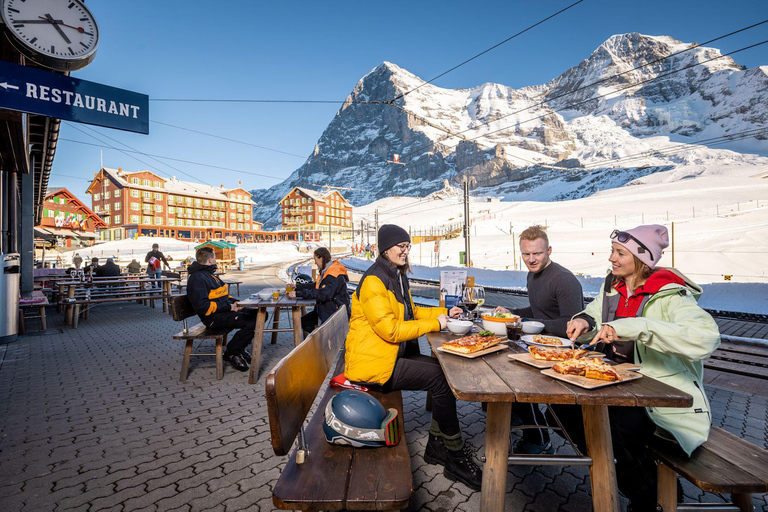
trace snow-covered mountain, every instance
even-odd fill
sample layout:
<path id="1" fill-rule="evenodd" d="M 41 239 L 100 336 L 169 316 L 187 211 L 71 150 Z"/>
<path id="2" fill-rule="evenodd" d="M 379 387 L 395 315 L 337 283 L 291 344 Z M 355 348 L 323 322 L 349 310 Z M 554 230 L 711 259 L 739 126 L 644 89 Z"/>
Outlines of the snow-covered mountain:
<path id="1" fill-rule="evenodd" d="M 715 48 L 698 47 L 667 37 L 633 33 L 613 36 L 598 47 L 588 58 L 545 85 L 515 89 L 491 82 L 469 89 L 445 89 L 429 84 L 393 63 L 383 62 L 360 80 L 319 139 L 312 156 L 284 182 L 267 189 L 253 191 L 255 201 L 271 209 L 260 209 L 259 220 L 272 228 L 280 222 L 276 203 L 295 185 L 325 184 L 351 188 L 343 194 L 358 206 L 386 196 L 424 196 L 442 188 L 445 180 L 458 184 L 467 175 L 475 193 L 501 195 L 511 199 L 554 200 L 589 196 L 599 190 L 635 183 L 672 181 L 707 174 L 750 176 L 768 171 L 768 65 L 747 70 Z M 386 162 L 399 153 L 404 166 Z"/>

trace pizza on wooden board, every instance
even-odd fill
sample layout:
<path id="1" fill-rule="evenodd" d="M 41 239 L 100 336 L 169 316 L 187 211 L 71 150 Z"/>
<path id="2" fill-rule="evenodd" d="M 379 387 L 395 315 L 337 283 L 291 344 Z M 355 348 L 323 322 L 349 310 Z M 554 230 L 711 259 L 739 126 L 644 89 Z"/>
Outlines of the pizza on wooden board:
<path id="1" fill-rule="evenodd" d="M 491 336 L 482 336 L 479 334 L 475 334 L 442 343 L 442 349 L 448 351 L 463 354 L 468 354 L 489 348 L 496 345 L 501 341 L 501 337 Z"/>
<path id="2" fill-rule="evenodd" d="M 581 349 L 561 348 L 550 347 L 528 346 L 529 353 L 537 360 L 556 361 L 564 361 L 572 359 L 578 359 L 583 357 L 590 352 Z"/>
<path id="3" fill-rule="evenodd" d="M 585 359 L 576 359 L 558 362 L 551 368 L 561 374 L 570 375 L 578 375 L 593 379 L 611 381 L 620 381 L 621 379 L 617 372 L 609 365 L 604 362 L 589 358 Z"/>

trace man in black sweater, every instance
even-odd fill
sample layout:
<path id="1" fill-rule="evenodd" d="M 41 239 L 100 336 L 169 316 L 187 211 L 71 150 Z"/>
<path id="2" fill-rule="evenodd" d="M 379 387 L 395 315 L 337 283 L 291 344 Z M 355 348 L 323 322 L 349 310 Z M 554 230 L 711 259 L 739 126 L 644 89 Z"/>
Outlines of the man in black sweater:
<path id="1" fill-rule="evenodd" d="M 520 252 L 529 272 L 527 278 L 527 287 L 530 306 L 510 311 L 529 320 L 534 320 L 544 324 L 544 332 L 566 338 L 566 326 L 573 316 L 584 309 L 583 293 L 581 285 L 577 278 L 568 270 L 550 259 L 552 250 L 544 227 L 536 225 L 528 228 L 520 234 Z M 548 431 L 544 429 L 525 429 L 521 440 L 515 445 L 514 452 L 533 454 L 553 452 Z M 537 404 L 513 403 L 513 411 L 519 417 L 512 423 L 530 425 L 547 425 Z M 495 311 L 510 312 L 504 308 L 498 307 Z"/>
<path id="2" fill-rule="evenodd" d="M 228 286 L 215 275 L 216 268 L 216 261 L 214 251 L 209 247 L 200 247 L 196 253 L 196 261 L 188 267 L 187 297 L 201 320 L 208 327 L 228 329 L 240 329 L 232 337 L 228 343 L 223 359 L 237 370 L 243 372 L 248 370 L 251 359 L 245 348 L 253 339 L 256 323 L 255 313 L 248 311 L 244 311 L 237 302 L 228 292 Z"/>

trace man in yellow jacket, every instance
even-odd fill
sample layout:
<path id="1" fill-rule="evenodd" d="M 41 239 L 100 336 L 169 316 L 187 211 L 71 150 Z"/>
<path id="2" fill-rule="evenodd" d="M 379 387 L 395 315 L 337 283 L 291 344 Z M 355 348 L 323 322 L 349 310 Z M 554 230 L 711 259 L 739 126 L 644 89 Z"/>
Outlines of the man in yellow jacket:
<path id="1" fill-rule="evenodd" d="M 462 437 L 456 410 L 456 400 L 436 359 L 419 354 L 418 340 L 420 336 L 446 327 L 448 314 L 456 318 L 462 309 L 429 308 L 417 307 L 413 303 L 406 274 L 409 269 L 408 257 L 410 238 L 406 230 L 394 225 L 385 225 L 380 228 L 378 236 L 379 256 L 362 278 L 352 298 L 350 328 L 346 343 L 345 377 L 351 381 L 385 391 L 398 390 L 427 390 L 432 392 L 433 416 L 424 458 L 429 463 L 444 465 L 445 477 L 462 483 L 475 490 L 480 490 L 482 474 L 474 459 L 474 453 Z"/>

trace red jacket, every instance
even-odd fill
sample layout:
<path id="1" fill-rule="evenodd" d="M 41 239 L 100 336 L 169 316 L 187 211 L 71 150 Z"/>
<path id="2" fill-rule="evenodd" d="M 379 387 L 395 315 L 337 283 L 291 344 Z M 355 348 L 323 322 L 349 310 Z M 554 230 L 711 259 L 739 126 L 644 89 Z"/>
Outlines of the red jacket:
<path id="1" fill-rule="evenodd" d="M 664 269 L 658 269 L 652 273 L 644 284 L 635 290 L 632 296 L 627 297 L 628 290 L 624 281 L 622 280 L 615 283 L 614 288 L 621 296 L 624 300 L 620 301 L 616 313 L 616 317 L 630 318 L 636 316 L 640 305 L 645 295 L 651 295 L 656 293 L 664 286 L 668 284 L 673 283 L 685 286 L 685 281 L 680 277 L 671 271 Z"/>

